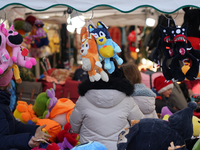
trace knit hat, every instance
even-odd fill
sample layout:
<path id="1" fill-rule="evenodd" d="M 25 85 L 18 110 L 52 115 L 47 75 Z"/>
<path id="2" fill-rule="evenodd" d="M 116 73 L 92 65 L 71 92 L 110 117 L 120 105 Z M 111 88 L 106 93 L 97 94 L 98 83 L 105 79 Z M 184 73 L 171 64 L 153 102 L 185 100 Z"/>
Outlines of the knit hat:
<path id="1" fill-rule="evenodd" d="M 154 80 L 154 86 L 156 89 L 157 93 L 159 93 L 159 94 L 171 88 L 173 88 L 173 82 L 171 80 L 169 81 L 166 80 L 164 76 L 161 75 L 161 76 L 156 77 Z"/>
<path id="2" fill-rule="evenodd" d="M 9 69 L 6 74 L 5 74 L 1 77 L 0 75 L 0 86 L 7 86 L 10 82 L 13 76 L 13 73 L 12 69 Z"/>

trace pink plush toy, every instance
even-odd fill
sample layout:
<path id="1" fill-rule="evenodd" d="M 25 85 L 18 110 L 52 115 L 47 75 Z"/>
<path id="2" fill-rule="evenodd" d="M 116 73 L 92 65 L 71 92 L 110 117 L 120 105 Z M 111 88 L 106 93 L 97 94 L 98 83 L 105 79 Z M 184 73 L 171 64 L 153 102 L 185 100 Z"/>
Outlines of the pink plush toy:
<path id="1" fill-rule="evenodd" d="M 12 49 L 12 61 L 16 64 L 20 66 L 25 67 L 28 69 L 32 68 L 33 65 L 36 65 L 36 62 L 35 58 L 29 57 L 27 57 L 27 56 L 29 52 L 27 49 L 22 46 L 21 45 L 23 41 L 23 38 L 18 32 L 14 31 L 13 25 L 8 29 L 10 30 L 6 30 L 4 29 L 5 32 L 4 33 L 6 37 L 6 39 L 7 45 L 11 47 Z"/>
<path id="2" fill-rule="evenodd" d="M 10 56 L 7 50 L 6 49 L 6 38 L 4 34 L 2 33 L 5 31 L 6 31 L 4 27 L 4 24 L 1 24 L 0 27 L 0 74 L 2 74 L 7 68 L 12 66 L 13 63 L 11 58 L 10 57 Z"/>

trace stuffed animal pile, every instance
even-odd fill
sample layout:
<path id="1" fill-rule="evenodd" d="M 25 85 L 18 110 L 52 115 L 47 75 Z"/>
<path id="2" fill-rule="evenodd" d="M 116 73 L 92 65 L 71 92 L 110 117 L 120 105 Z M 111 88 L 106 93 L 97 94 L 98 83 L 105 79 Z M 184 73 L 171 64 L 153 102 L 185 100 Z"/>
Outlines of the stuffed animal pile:
<path id="1" fill-rule="evenodd" d="M 88 33 L 86 27 L 83 27 L 82 30 L 81 35 L 82 47 L 80 51 L 82 58 L 83 63 L 83 67 L 82 68 L 89 73 L 89 78 L 91 82 L 98 81 L 101 79 L 106 82 L 109 80 L 107 74 L 103 71 L 102 67 L 107 70 L 108 73 L 111 74 L 115 71 L 114 58 L 119 66 L 123 63 L 123 60 L 116 54 L 121 52 L 121 48 L 112 40 L 110 35 L 108 31 L 108 27 L 103 23 L 100 20 L 97 24 L 97 28 L 90 24 L 88 27 L 89 32 Z M 104 61 L 104 65 L 101 64 L 100 61 Z"/>
<path id="2" fill-rule="evenodd" d="M 66 148 L 70 148 L 70 149 L 79 144 L 80 144 L 79 139 L 79 135 L 72 132 L 71 126 L 69 122 L 69 118 L 73 109 L 75 105 L 70 99 L 64 98 L 57 99 L 55 96 L 55 91 L 52 89 L 47 89 L 46 92 L 43 92 L 38 95 L 35 101 L 34 105 L 30 104 L 28 105 L 26 102 L 22 101 L 18 101 L 17 104 L 16 108 L 14 111 L 14 117 L 20 121 L 26 124 L 35 124 L 41 126 L 45 124 L 46 124 L 46 128 L 45 126 L 44 131 L 45 132 L 52 136 L 49 139 L 51 143 L 57 143 L 58 147 L 59 147 L 63 150 Z M 42 149 L 43 147 L 47 148 L 47 145 L 43 145 Z M 52 144 L 54 145 L 53 148 L 56 144 Z M 63 129 L 61 128 L 64 127 Z M 50 147 L 53 145 L 49 146 Z"/>
<path id="3" fill-rule="evenodd" d="M 193 48 L 189 40 L 187 40 L 187 35 L 188 25 L 186 24 L 181 27 L 162 27 L 161 25 L 159 29 L 160 33 L 160 38 L 157 46 L 153 54 L 153 58 L 155 63 L 156 61 L 159 65 L 159 58 L 161 51 L 163 52 L 165 56 L 164 59 L 161 64 L 163 72 L 164 77 L 168 80 L 177 81 L 182 81 L 186 79 L 191 80 L 196 80 L 199 72 L 199 65 L 200 51 L 193 49 Z M 184 61 L 187 61 L 191 61 L 191 65 L 189 69 L 185 74 L 183 73 L 181 67 L 185 64 Z"/>

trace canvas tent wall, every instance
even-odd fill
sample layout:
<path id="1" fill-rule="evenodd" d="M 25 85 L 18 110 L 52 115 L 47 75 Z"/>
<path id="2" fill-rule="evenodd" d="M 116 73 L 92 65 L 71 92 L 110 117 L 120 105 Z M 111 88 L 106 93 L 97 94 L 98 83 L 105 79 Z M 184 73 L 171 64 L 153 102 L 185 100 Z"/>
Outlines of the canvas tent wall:
<path id="1" fill-rule="evenodd" d="M 123 1 L 119 0 L 103 0 L 99 1 L 85 0 L 82 1 L 80 0 L 25 0 L 27 1 L 21 0 L 17 0 L 17 2 L 13 0 L 0 1 L 0 10 L 5 9 L 7 13 L 7 18 L 11 20 L 15 19 L 15 18 L 19 17 L 23 18 L 24 14 L 33 13 L 38 16 L 42 17 L 42 14 L 46 16 L 50 12 L 55 12 L 54 15 L 45 20 L 51 22 L 61 23 L 66 22 L 66 18 L 63 17 L 63 12 L 69 7 L 73 9 L 83 13 L 86 18 L 91 18 L 91 10 L 94 10 L 94 18 L 91 20 L 96 23 L 99 20 L 103 21 L 106 25 L 110 26 L 115 25 L 119 26 L 128 25 L 141 25 L 141 26 L 145 24 L 145 8 L 151 8 L 155 10 L 160 13 L 176 15 L 175 13 L 179 10 L 179 17 L 175 18 L 179 25 L 182 23 L 183 13 L 180 9 L 187 6 L 195 7 L 196 8 L 200 8 L 199 0 L 172 0 L 168 1 L 162 0 L 127 0 Z M 0 18 L 3 18 L 3 13 L 0 13 Z M 155 19 L 157 17 L 155 14 Z"/>

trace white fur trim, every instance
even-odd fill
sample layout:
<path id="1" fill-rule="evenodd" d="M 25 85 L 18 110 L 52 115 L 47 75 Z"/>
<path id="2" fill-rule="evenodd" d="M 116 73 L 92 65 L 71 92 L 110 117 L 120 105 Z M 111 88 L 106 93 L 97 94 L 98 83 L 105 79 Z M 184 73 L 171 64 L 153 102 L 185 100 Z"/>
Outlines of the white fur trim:
<path id="1" fill-rule="evenodd" d="M 158 91 L 159 94 L 171 88 L 172 89 L 174 85 L 173 84 L 173 83 L 170 84 L 162 88 Z"/>

